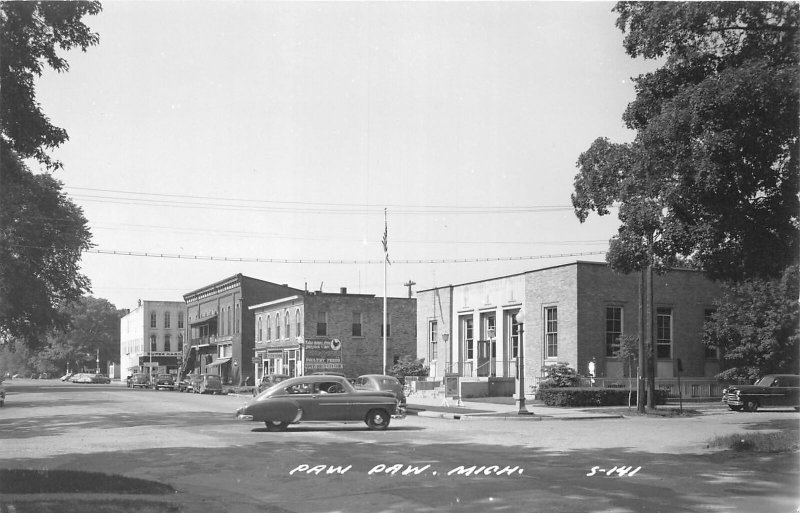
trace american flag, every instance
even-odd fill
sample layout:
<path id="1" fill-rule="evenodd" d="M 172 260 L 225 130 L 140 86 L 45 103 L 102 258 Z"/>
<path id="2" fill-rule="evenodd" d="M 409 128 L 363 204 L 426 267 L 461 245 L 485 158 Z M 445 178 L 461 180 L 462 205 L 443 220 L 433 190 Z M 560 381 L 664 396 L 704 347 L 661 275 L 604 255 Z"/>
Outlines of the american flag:
<path id="1" fill-rule="evenodd" d="M 382 240 L 383 247 L 385 255 L 385 259 L 387 263 L 391 264 L 388 254 L 388 222 L 386 219 L 386 209 L 385 211 L 385 228 Z"/>

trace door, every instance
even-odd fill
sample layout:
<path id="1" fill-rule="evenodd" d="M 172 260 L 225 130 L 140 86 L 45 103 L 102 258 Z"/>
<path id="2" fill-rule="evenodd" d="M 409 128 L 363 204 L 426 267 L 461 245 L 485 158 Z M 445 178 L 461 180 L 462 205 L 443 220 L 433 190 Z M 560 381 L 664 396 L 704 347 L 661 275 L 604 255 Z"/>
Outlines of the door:
<path id="1" fill-rule="evenodd" d="M 489 376 L 491 370 L 490 367 L 490 341 L 486 340 L 480 340 L 478 343 L 477 370 L 477 377 L 484 377 Z"/>

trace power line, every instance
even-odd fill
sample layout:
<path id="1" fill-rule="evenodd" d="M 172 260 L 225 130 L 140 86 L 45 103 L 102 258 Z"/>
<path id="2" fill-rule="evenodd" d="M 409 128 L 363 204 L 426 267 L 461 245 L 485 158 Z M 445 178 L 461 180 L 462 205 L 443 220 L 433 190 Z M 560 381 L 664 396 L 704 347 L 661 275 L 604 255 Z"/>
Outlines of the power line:
<path id="1" fill-rule="evenodd" d="M 384 259 L 372 260 L 320 259 L 299 259 L 228 257 L 201 255 L 189 255 L 112 250 L 90 249 L 83 252 L 108 255 L 171 259 L 257 263 L 298 264 L 338 264 L 359 265 L 383 264 Z M 532 260 L 571 257 L 597 255 L 605 254 L 605 251 L 595 251 L 591 252 L 583 252 L 543 255 L 474 258 L 454 259 L 425 259 L 393 260 L 393 263 L 402 264 L 443 264 L 512 261 Z"/>

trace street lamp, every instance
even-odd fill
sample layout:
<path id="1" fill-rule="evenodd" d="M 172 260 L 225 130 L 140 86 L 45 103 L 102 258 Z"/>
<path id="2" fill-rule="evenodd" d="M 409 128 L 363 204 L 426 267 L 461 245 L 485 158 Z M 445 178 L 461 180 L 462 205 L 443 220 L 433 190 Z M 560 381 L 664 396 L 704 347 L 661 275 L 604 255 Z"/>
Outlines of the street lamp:
<path id="1" fill-rule="evenodd" d="M 448 388 L 448 377 L 449 373 L 448 368 L 448 347 L 449 333 L 443 333 L 441 335 L 444 345 L 444 370 L 443 374 L 444 394 L 444 398 L 442 404 L 445 407 L 449 407 L 449 403 L 447 399 Z"/>
<path id="2" fill-rule="evenodd" d="M 518 415 L 531 415 L 534 413 L 527 410 L 525 396 L 524 373 L 524 340 L 523 336 L 524 330 L 524 309 L 521 305 L 519 311 L 515 314 L 515 318 L 518 325 L 518 337 L 519 335 L 517 358 L 517 370 L 519 377 L 518 408 Z"/>
<path id="3" fill-rule="evenodd" d="M 96 354 L 96 374 L 98 374 L 100 373 L 99 360 L 99 349 L 98 347 Z"/>

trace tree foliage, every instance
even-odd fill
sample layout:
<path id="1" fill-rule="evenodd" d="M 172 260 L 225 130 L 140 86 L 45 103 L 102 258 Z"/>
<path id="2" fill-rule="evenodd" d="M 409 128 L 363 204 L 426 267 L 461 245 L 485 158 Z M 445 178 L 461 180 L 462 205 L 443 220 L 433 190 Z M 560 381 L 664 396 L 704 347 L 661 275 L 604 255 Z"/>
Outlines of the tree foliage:
<path id="1" fill-rule="evenodd" d="M 577 216 L 583 222 L 592 211 L 604 216 L 618 205 L 621 226 L 610 244 L 607 259 L 613 268 L 626 272 L 644 268 L 649 263 L 666 268 L 688 257 L 712 278 L 740 280 L 752 277 L 773 277 L 797 259 L 800 237 L 798 233 L 799 194 L 798 141 L 798 24 L 800 9 L 794 2 L 621 2 L 613 9 L 619 14 L 617 25 L 625 34 L 624 45 L 628 55 L 665 61 L 659 69 L 635 78 L 636 98 L 622 115 L 626 125 L 637 133 L 632 143 L 614 143 L 599 137 L 579 159 L 572 202 Z"/>
<path id="2" fill-rule="evenodd" d="M 413 376 L 426 377 L 429 373 L 429 366 L 425 365 L 424 359 L 418 359 L 412 356 L 408 355 L 401 359 L 391 367 L 388 369 L 387 374 L 396 377 L 403 384 L 406 376 Z"/>
<path id="3" fill-rule="evenodd" d="M 553 388 L 574 387 L 579 385 L 580 379 L 576 370 L 568 365 L 568 363 L 558 362 L 560 363 L 545 367 L 544 371 L 545 377 L 539 384 L 539 388 Z"/>
<path id="4" fill-rule="evenodd" d="M 89 280 L 79 272 L 80 253 L 90 247 L 90 234 L 82 211 L 61 192 L 62 184 L 47 174 L 34 175 L 24 163 L 24 159 L 34 158 L 51 171 L 61 167 L 61 163 L 51 159 L 47 152 L 67 140 L 66 131 L 51 124 L 36 101 L 34 81 L 47 65 L 60 72 L 68 70 L 68 63 L 57 53 L 78 47 L 84 50 L 98 42 L 98 37 L 81 22 L 83 15 L 99 13 L 100 5 L 95 2 L 0 2 L 0 130 L 0 341 L 19 339 L 35 348 L 49 329 L 64 326 L 59 308 L 80 297 L 89 289 Z"/>
<path id="5" fill-rule="evenodd" d="M 717 308 L 710 321 L 706 322 L 704 341 L 709 346 L 720 349 L 726 368 L 718 377 L 728 380 L 751 380 L 769 373 L 798 373 L 800 369 L 800 305 L 797 300 L 800 295 L 800 266 L 795 265 L 788 268 L 781 277 L 772 279 L 755 279 L 725 286 L 723 296 L 717 303 Z"/>
<path id="6" fill-rule="evenodd" d="M 53 125 L 37 103 L 35 92 L 35 78 L 41 76 L 46 65 L 59 72 L 63 72 L 69 69 L 67 61 L 57 54 L 59 50 L 64 51 L 77 47 L 84 51 L 99 42 L 99 36 L 91 31 L 81 20 L 84 16 L 98 14 L 101 9 L 100 2 L 28 2 L 13 1 L 0 3 L 0 81 L 2 88 L 0 99 L 0 147 L 14 149 L 23 159 L 34 158 L 50 169 L 61 168 L 61 163 L 52 159 L 45 150 L 57 147 L 68 139 L 67 131 Z"/>

